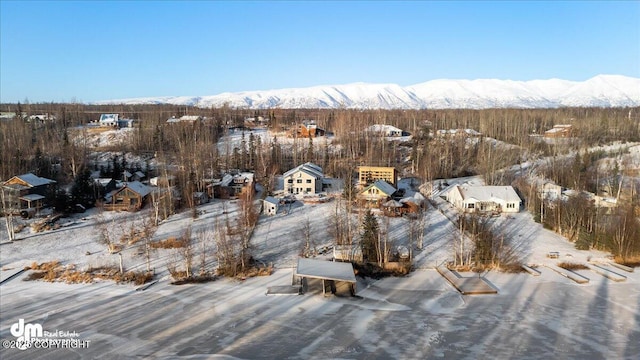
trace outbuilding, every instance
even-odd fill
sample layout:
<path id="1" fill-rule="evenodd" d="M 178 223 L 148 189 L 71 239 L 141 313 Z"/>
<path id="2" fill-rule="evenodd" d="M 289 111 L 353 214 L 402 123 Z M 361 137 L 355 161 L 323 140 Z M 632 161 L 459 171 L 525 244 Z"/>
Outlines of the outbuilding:
<path id="1" fill-rule="evenodd" d="M 309 279 L 316 280 L 320 280 L 322 287 L 322 293 L 325 297 L 328 290 L 333 294 L 340 293 L 346 289 L 349 295 L 354 296 L 356 292 L 356 280 L 354 270 L 352 264 L 347 262 L 338 262 L 303 258 L 299 258 L 296 269 L 294 273 L 294 283 L 291 285 L 295 285 L 296 279 L 299 280 L 304 291 L 309 288 Z"/>
<path id="2" fill-rule="evenodd" d="M 267 196 L 263 201 L 263 213 L 271 216 L 276 215 L 279 207 L 279 200 L 273 197 L 269 196 Z"/>

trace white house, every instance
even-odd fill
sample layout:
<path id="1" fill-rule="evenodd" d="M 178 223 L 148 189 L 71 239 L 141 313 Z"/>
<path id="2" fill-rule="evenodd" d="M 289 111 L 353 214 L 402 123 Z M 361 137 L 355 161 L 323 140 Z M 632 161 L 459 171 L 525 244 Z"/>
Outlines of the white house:
<path id="1" fill-rule="evenodd" d="M 446 199 L 457 208 L 465 212 L 490 212 L 494 211 L 508 213 L 516 213 L 520 211 L 521 199 L 511 186 L 463 186 L 455 185 L 446 194 Z"/>
<path id="2" fill-rule="evenodd" d="M 541 197 L 546 200 L 550 200 L 551 201 L 560 199 L 562 196 L 562 187 L 551 182 L 547 182 L 543 184 L 542 189 Z"/>
<path id="3" fill-rule="evenodd" d="M 269 196 L 267 196 L 263 201 L 263 213 L 267 214 L 268 215 L 276 215 L 277 212 L 279 207 L 279 200 L 273 197 Z"/>
<path id="4" fill-rule="evenodd" d="M 134 126 L 135 119 L 122 118 L 117 114 L 101 114 L 98 124 L 101 126 L 109 127 L 122 128 L 130 128 Z"/>
<path id="5" fill-rule="evenodd" d="M 118 126 L 119 115 L 117 114 L 101 114 L 99 121 L 99 125 L 102 126 L 109 126 L 114 127 Z"/>
<path id="6" fill-rule="evenodd" d="M 284 191 L 290 194 L 317 194 L 322 192 L 324 175 L 321 166 L 308 162 L 284 173 Z"/>
<path id="7" fill-rule="evenodd" d="M 168 119 L 166 123 L 181 123 L 179 122 L 186 123 L 193 123 L 204 120 L 201 116 L 193 115 L 185 115 L 178 118 L 174 116 Z"/>
<path id="8" fill-rule="evenodd" d="M 376 124 L 369 127 L 364 131 L 368 133 L 386 137 L 398 137 L 403 136 L 404 133 L 402 129 L 389 125 L 380 124 Z"/>

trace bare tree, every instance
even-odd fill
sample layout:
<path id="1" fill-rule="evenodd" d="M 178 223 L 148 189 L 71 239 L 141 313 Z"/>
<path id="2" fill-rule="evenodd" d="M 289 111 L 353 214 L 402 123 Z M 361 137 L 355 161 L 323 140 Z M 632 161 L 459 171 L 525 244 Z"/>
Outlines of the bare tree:
<path id="1" fill-rule="evenodd" d="M 143 252 L 146 264 L 147 272 L 151 272 L 151 261 L 152 253 L 154 249 L 151 245 L 151 240 L 155 231 L 156 227 L 154 224 L 153 219 L 149 218 L 144 220 L 142 224 L 142 230 L 140 233 L 141 239 L 143 242 L 143 247 L 144 252 Z"/>
<path id="2" fill-rule="evenodd" d="M 200 242 L 200 263 L 199 276 L 206 276 L 208 272 L 206 271 L 207 265 L 207 253 L 211 240 L 213 236 L 213 230 L 207 227 L 207 228 L 198 230 L 198 239 Z"/>
<path id="3" fill-rule="evenodd" d="M 300 235 L 304 242 L 304 246 L 302 250 L 302 255 L 306 257 L 312 254 L 315 255 L 316 253 L 315 244 L 312 239 L 312 229 L 310 220 L 307 216 L 300 224 L 298 230 L 299 235 Z M 313 246 L 313 251 L 312 249 Z"/>
<path id="4" fill-rule="evenodd" d="M 416 247 L 419 249 L 423 249 L 424 233 L 426 225 L 426 216 L 423 211 L 419 211 L 414 218 L 409 218 L 409 226 L 408 228 L 411 247 Z"/>
<path id="5" fill-rule="evenodd" d="M 193 274 L 192 272 L 193 266 L 193 259 L 194 255 L 193 248 L 193 241 L 191 237 L 191 228 L 189 225 L 185 230 L 182 236 L 185 245 L 181 250 L 181 255 L 184 262 L 184 266 L 186 275 L 186 278 L 191 278 Z"/>
<path id="6" fill-rule="evenodd" d="M 9 240 L 12 243 L 15 239 L 15 231 L 13 215 L 14 211 L 13 206 L 9 204 L 5 194 L 5 188 L 0 188 L 1 199 L 0 200 L 2 203 L 2 212 L 5 219 L 6 228 Z"/>
<path id="7" fill-rule="evenodd" d="M 101 211 L 96 217 L 96 223 L 99 233 L 98 242 L 106 246 L 108 254 L 113 254 L 118 252 L 118 247 L 111 235 L 111 231 L 110 230 L 107 221 Z"/>

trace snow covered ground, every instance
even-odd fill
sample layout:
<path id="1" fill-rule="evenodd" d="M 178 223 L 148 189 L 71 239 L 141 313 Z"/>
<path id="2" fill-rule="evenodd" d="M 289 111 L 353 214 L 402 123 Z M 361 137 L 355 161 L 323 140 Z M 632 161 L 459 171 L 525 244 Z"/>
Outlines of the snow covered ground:
<path id="1" fill-rule="evenodd" d="M 541 276 L 490 273 L 485 277 L 501 291 L 496 295 L 461 296 L 435 270 L 420 270 L 405 277 L 359 282 L 359 298 L 323 297 L 317 293 L 300 296 L 266 296 L 266 286 L 290 284 L 292 271 L 284 268 L 267 277 L 252 278 L 242 281 L 225 279 L 206 284 L 174 286 L 161 282 L 145 291 L 135 291 L 132 287 L 101 283 L 89 285 L 69 285 L 45 283 L 26 283 L 16 279 L 2 286 L 2 321 L 0 335 L 2 339 L 13 339 L 8 327 L 22 318 L 28 323 L 41 324 L 45 331 L 76 331 L 79 340 L 90 340 L 89 348 L 72 350 L 30 349 L 25 350 L 1 349 L 2 359 L 42 358 L 53 359 L 99 358 L 216 359 L 414 359 L 437 358 L 472 359 L 514 358 L 523 359 L 637 359 L 640 349 L 640 272 L 631 273 L 625 283 L 615 283 L 592 273 L 585 273 L 593 280 L 587 285 L 578 285 L 546 269 Z"/>
<path id="2" fill-rule="evenodd" d="M 291 151 L 294 149 L 300 153 L 305 149 L 309 147 L 310 142 L 308 138 L 296 138 L 288 137 L 285 132 L 274 132 L 264 129 L 243 130 L 232 129 L 218 141 L 218 150 L 220 154 L 232 154 L 235 147 L 241 149 L 243 134 L 247 149 L 249 148 L 249 138 L 252 133 L 254 137 L 259 137 L 262 145 L 262 152 L 270 151 L 271 145 L 276 141 L 284 149 Z M 325 146 L 329 146 L 327 151 L 334 152 L 340 150 L 339 146 L 333 146 L 332 144 L 334 137 L 331 135 L 327 136 L 320 136 L 312 139 L 314 149 L 316 153 L 323 153 Z"/>
<path id="3" fill-rule="evenodd" d="M 45 331 L 76 331 L 82 340 L 90 340 L 90 348 L 70 350 L 0 349 L 0 359 L 38 358 L 218 358 L 222 359 L 289 358 L 297 359 L 318 358 L 380 359 L 399 358 L 601 358 L 636 359 L 640 351 L 640 275 L 604 266 L 628 278 L 617 283 L 589 270 L 577 271 L 591 281 L 580 285 L 547 268 L 561 261 L 607 260 L 604 252 L 577 250 L 563 237 L 544 229 L 525 212 L 495 219 L 504 236 L 513 239 L 524 262 L 539 265 L 540 276 L 489 272 L 485 278 L 499 290 L 498 295 L 461 296 L 433 267 L 452 257 L 452 238 L 459 236 L 451 220 L 456 212 L 435 195 L 436 208 L 428 208 L 422 249 L 412 248 L 417 270 L 404 278 L 358 279 L 358 298 L 322 297 L 317 291 L 300 296 L 265 296 L 267 286 L 291 285 L 292 267 L 305 242 L 299 228 L 308 219 L 311 226 L 313 243 L 320 249 L 332 242 L 328 229 L 337 200 L 316 204 L 297 202 L 274 217 L 261 216 L 252 238 L 255 258 L 275 266 L 272 276 L 239 280 L 222 278 L 210 283 L 178 286 L 170 285 L 166 265 L 173 257 L 172 250 L 157 250 L 152 264 L 160 281 L 145 291 L 136 291 L 134 286 L 102 282 L 75 285 L 23 281 L 27 273 L 0 285 L 0 339 L 11 340 L 10 326 L 22 318 L 25 322 L 41 324 Z M 117 256 L 108 254 L 104 245 L 98 243 L 98 222 L 109 225 L 115 239 L 150 216 L 149 209 L 136 213 L 91 211 L 62 220 L 60 229 L 33 234 L 25 227 L 15 243 L 8 243 L 6 232 L 0 232 L 0 279 L 5 279 L 30 263 L 56 260 L 81 267 L 117 264 Z M 237 218 L 238 200 L 215 200 L 199 207 L 197 220 L 187 212 L 171 216 L 158 227 L 153 239 L 180 236 L 188 226 L 197 240 L 199 231 L 211 230 L 226 217 Z M 389 219 L 389 236 L 396 244 L 408 244 L 408 220 L 404 218 Z M 133 246 L 125 251 L 124 266 L 129 270 L 144 270 L 145 261 Z M 560 259 L 546 258 L 548 251 L 560 252 Z M 477 178 L 456 179 L 457 182 L 478 182 Z M 208 266 L 215 267 L 213 254 Z M 206 249 L 213 251 L 215 245 L 210 243 Z"/>

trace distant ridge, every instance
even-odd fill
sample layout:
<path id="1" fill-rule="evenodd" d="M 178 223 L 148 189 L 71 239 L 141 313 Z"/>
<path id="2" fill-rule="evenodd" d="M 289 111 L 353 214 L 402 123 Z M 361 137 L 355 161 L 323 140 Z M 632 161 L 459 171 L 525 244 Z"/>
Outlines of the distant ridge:
<path id="1" fill-rule="evenodd" d="M 135 98 L 94 102 L 93 104 L 163 104 L 186 105 L 201 107 L 220 107 L 226 104 L 233 108 L 261 109 L 278 108 L 294 109 L 307 108 L 336 109 L 340 108 L 355 109 L 475 109 L 498 108 L 546 108 L 569 107 L 633 107 L 640 106 L 640 79 L 618 75 L 599 75 L 582 82 L 568 81 L 559 79 L 520 81 L 489 79 L 467 80 L 434 80 L 410 86 L 402 87 L 395 84 L 377 84 L 359 83 L 273 90 L 224 93 L 218 95 L 189 97 L 188 96 Z"/>

